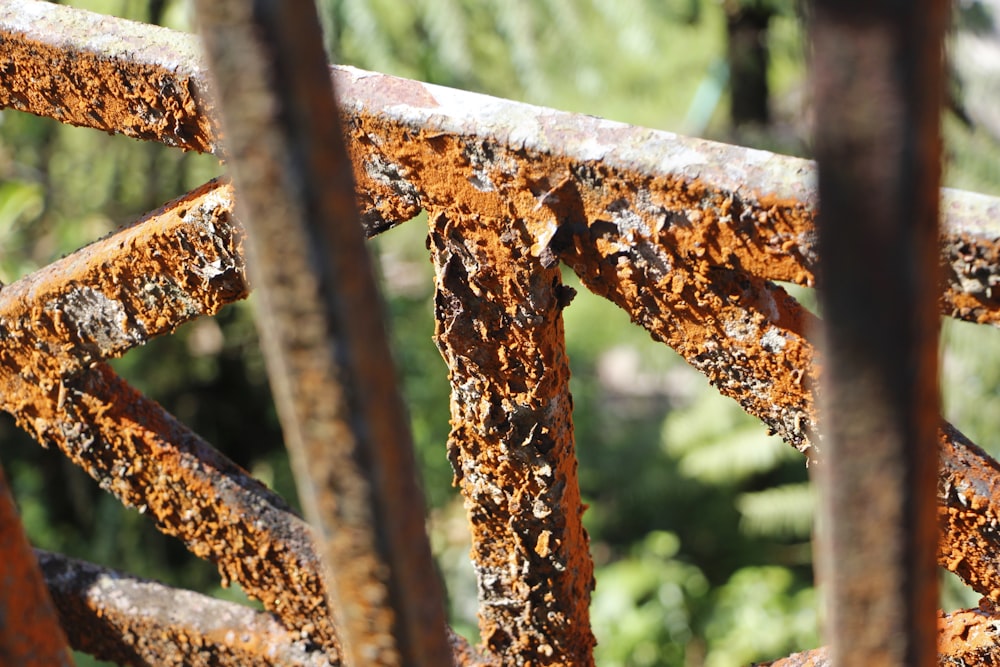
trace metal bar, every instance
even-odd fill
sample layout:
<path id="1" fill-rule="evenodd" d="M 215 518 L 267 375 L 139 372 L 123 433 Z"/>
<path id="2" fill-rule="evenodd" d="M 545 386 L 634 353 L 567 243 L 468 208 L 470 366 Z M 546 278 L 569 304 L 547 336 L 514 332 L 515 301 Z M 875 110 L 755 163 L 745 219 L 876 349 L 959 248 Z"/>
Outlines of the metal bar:
<path id="1" fill-rule="evenodd" d="M 821 487 L 818 571 L 826 605 L 826 630 L 833 664 L 929 665 L 936 664 L 935 619 L 938 595 L 935 555 L 938 538 L 933 492 L 939 464 L 935 436 L 939 424 L 937 295 L 939 291 L 938 194 L 940 177 L 940 116 L 944 86 L 943 42 L 949 4 L 943 0 L 916 2 L 814 0 L 809 26 L 813 49 L 811 76 L 816 106 L 814 141 L 819 167 L 820 224 L 824 357 L 821 425 L 828 454 L 819 469 Z"/>
<path id="2" fill-rule="evenodd" d="M 538 252 L 545 252 L 560 228 L 559 243 L 576 247 L 580 258 L 567 257 L 594 290 L 616 302 L 657 337 L 675 348 L 788 442 L 805 451 L 816 445 L 812 396 L 802 385 L 814 354 L 803 336 L 808 316 L 790 302 L 785 292 L 732 270 L 715 268 L 700 255 L 702 240 L 678 248 L 658 232 L 680 208 L 665 197 L 654 217 L 648 215 L 652 178 L 539 154 L 523 154 L 504 146 L 524 140 L 485 125 L 481 130 L 506 136 L 506 143 L 476 138 L 476 126 L 466 123 L 464 136 L 401 131 L 398 116 L 418 111 L 399 111 L 416 100 L 439 128 L 459 110 L 473 102 L 500 117 L 507 111 L 514 118 L 530 118 L 531 107 L 379 75 L 343 70 L 337 75 L 351 96 L 341 102 L 346 109 L 376 108 L 364 127 L 360 115 L 352 111 L 353 145 L 373 152 L 355 153 L 356 173 L 367 182 L 370 213 L 392 223 L 415 214 L 422 199 L 463 202 L 505 213 L 513 200 L 518 215 L 543 219 L 535 228 Z M 1000 544 L 1000 536 L 977 530 L 976 522 L 1000 523 L 1000 501 L 990 491 L 996 463 L 949 427 L 942 436 L 943 471 L 939 483 L 939 512 L 944 530 L 941 558 L 948 568 L 959 572 L 977 591 L 1000 598 L 1000 583 L 992 554 Z M 963 223 L 962 241 L 954 245 L 962 256 L 961 282 L 972 287 L 964 292 L 989 297 L 992 241 L 997 199 L 963 193 L 946 197 L 945 209 Z M 650 270 L 644 257 L 657 257 L 667 252 L 680 293 L 658 294 L 663 269 Z M 619 278 L 588 277 L 592 268 L 618 261 L 618 248 L 628 248 L 633 267 Z M 678 269 L 690 262 L 722 281 L 709 298 L 702 272 Z M 730 331 L 755 331 L 759 336 L 751 346 L 728 340 Z M 701 303 L 727 304 L 729 316 L 706 318 Z M 586 220 L 613 222 L 589 230 Z M 438 104 L 430 94 L 438 93 L 449 105 Z M 562 114 L 563 125 L 581 120 Z M 651 154 L 655 149 L 660 133 L 652 134 Z M 520 172 L 530 175 L 527 193 Z M 689 315 L 670 326 L 677 313 Z M 557 181 L 546 177 L 546 173 L 561 175 Z M 800 322 L 793 329 L 780 322 Z M 741 295 L 737 304 L 728 295 Z"/>
<path id="3" fill-rule="evenodd" d="M 0 289 L 0 364 L 30 383 L 37 382 L 57 393 L 59 379 L 80 371 L 95 362 L 115 357 L 198 316 L 215 314 L 222 306 L 248 296 L 241 249 L 241 230 L 231 222 L 232 189 L 223 182 L 212 181 L 107 237 Z M 6 396 L 8 403 L 15 402 L 15 397 Z"/>
<path id="4" fill-rule="evenodd" d="M 578 486 L 572 426 L 568 359 L 565 352 L 561 309 L 571 301 L 572 289 L 562 285 L 556 262 L 546 265 L 524 251 L 532 240 L 522 221 L 513 219 L 490 220 L 453 208 L 431 212 L 429 243 L 436 270 L 436 342 L 450 369 L 452 429 L 447 451 L 465 499 L 472 531 L 472 554 L 479 585 L 480 629 L 486 648 L 504 665 L 592 665 L 593 641 L 588 612 L 593 573 Z"/>
<path id="5" fill-rule="evenodd" d="M 299 633 L 287 630 L 273 615 L 190 591 L 173 588 L 160 583 L 45 551 L 36 551 L 38 561 L 72 647 L 102 660 L 152 667 L 173 665 L 191 667 L 276 667 L 290 665 L 306 667 L 338 667 L 341 663 L 337 656 L 320 650 Z"/>
<path id="6" fill-rule="evenodd" d="M 2 469 L 0 468 L 0 588 L 0 664 L 11 667 L 70 667 L 74 664 L 67 641 L 22 525 Z"/>
<path id="7" fill-rule="evenodd" d="M 205 76 L 196 39 L 162 28 L 33 0 L 6 0 L 0 8 L 0 108 L 9 107 L 78 125 L 203 152 L 215 150 L 215 129 L 211 126 L 212 110 L 206 109 L 198 88 Z"/>
<path id="8" fill-rule="evenodd" d="M 572 266 L 588 289 L 616 303 L 655 338 L 675 349 L 722 393 L 738 401 L 745 410 L 816 462 L 826 457 L 825 445 L 817 433 L 814 388 L 820 379 L 813 361 L 817 354 L 805 333 L 818 327 L 818 322 L 780 287 L 724 268 L 703 274 L 691 270 L 652 230 L 620 228 L 595 219 L 588 224 L 565 226 L 553 245 L 555 256 Z M 1000 465 L 948 423 L 941 423 L 938 438 L 940 462 L 937 490 L 937 510 L 940 529 L 938 563 L 957 574 L 976 591 L 994 601 L 1000 601 L 1000 568 L 995 555 L 1000 544 L 1000 486 Z"/>
<path id="9" fill-rule="evenodd" d="M 161 532 L 181 539 L 194 554 L 217 564 L 224 585 L 237 580 L 246 592 L 280 617 L 286 626 L 300 631 L 335 656 L 338 646 L 326 603 L 326 594 L 312 531 L 279 497 L 194 434 L 153 401 L 147 399 L 116 376 L 109 367 L 101 363 L 62 382 L 59 399 L 34 383 L 20 382 L 18 377 L 2 377 L 5 389 L 3 409 L 14 413 L 19 425 L 45 446 L 55 445 L 102 486 L 126 504 L 152 516 Z M 5 398 L 16 395 L 20 404 L 10 405 Z"/>
<path id="10" fill-rule="evenodd" d="M 327 566 L 330 599 L 349 665 L 445 665 L 452 661 L 446 637 L 443 600 L 424 526 L 424 499 L 418 486 L 410 433 L 382 320 L 381 303 L 354 205 L 354 189 L 314 6 L 310 1 L 251 2 L 206 0 L 196 4 L 226 135 L 226 151 L 249 234 L 250 265 L 258 281 L 258 328 L 306 516 L 319 532 L 319 547 Z"/>
<path id="11" fill-rule="evenodd" d="M 522 166 L 541 173 L 550 165 L 573 177 L 583 197 L 603 184 L 581 176 L 588 172 L 620 184 L 622 195 L 644 200 L 631 211 L 706 264 L 736 268 L 762 278 L 812 285 L 817 264 L 815 166 L 810 161 L 572 114 L 346 67 L 334 67 L 333 72 L 354 163 L 362 220 L 370 234 L 416 215 L 435 180 L 452 195 L 500 183 L 511 189 Z M 0 37 L 9 48 L 0 53 L 0 108 L 11 107 L 99 129 L 123 133 L 196 150 L 217 150 L 216 132 L 208 119 L 214 110 L 204 96 L 205 74 L 195 37 L 34 0 L 10 0 L 0 7 Z M 1000 325 L 1000 294 L 992 291 L 1000 281 L 1000 199 L 942 188 L 942 256 L 947 268 L 941 311 L 951 317 Z M 98 91 L 79 92 L 80 81 L 114 81 L 116 76 L 130 83 L 99 89 L 105 105 L 117 109 L 154 107 L 170 110 L 170 114 L 137 113 L 124 119 L 69 112 Z M 450 135 L 462 148 L 452 156 L 463 162 L 436 166 L 438 141 Z M 131 89 L 148 92 L 152 99 L 138 104 Z M 440 182 L 441 171 L 452 171 L 459 182 Z M 493 149 L 501 149 L 504 160 L 489 159 Z M 44 83 L 44 95 L 31 93 Z M 106 37 L 122 34 L 120 43 Z"/>
<path id="12" fill-rule="evenodd" d="M 284 501 L 114 374 L 100 359 L 115 356 L 198 315 L 215 313 L 222 305 L 246 296 L 240 229 L 231 221 L 232 195 L 228 184 L 211 182 L 132 225 L 0 290 L 0 407 L 14 415 L 19 425 L 45 445 L 54 445 L 124 503 L 152 515 L 161 531 L 180 538 L 194 554 L 217 563 L 224 581 L 238 580 L 247 592 L 280 615 L 288 627 L 300 629 L 335 655 L 338 646 L 326 605 L 326 593 L 311 532 Z"/>
<path id="13" fill-rule="evenodd" d="M 945 614 L 937 613 L 937 664 L 943 667 L 991 667 L 1000 661 L 1000 619 L 994 612 L 977 609 L 971 609 Z M 830 667 L 834 664 L 831 658 L 829 647 L 822 647 L 763 663 L 755 663 L 755 667 Z"/>

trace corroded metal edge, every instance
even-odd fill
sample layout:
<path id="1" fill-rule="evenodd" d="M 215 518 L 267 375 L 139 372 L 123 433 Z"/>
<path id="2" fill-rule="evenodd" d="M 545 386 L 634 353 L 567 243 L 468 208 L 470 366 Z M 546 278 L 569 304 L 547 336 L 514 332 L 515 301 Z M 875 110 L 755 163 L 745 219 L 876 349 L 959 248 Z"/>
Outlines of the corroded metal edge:
<path id="1" fill-rule="evenodd" d="M 289 631 L 271 614 L 142 578 L 50 552 L 36 550 L 38 561 L 72 647 L 100 659 L 125 664 L 164 665 L 187 665 L 193 667 L 279 667 L 285 665 L 300 665 L 304 667 L 337 667 L 342 663 L 337 656 L 318 649 L 298 632 Z"/>
<path id="2" fill-rule="evenodd" d="M 188 150 L 215 151 L 216 141 L 210 114 L 198 89 L 204 77 L 197 40 L 163 28 L 34 0 L 9 0 L 0 5 L 0 81 L 0 105 L 54 118 L 66 123 L 161 142 Z"/>
<path id="3" fill-rule="evenodd" d="M 0 407 L 14 415 L 19 425 L 45 446 L 54 445 L 124 503 L 151 515 L 162 532 L 180 538 L 192 552 L 217 564 L 224 582 L 234 580 L 281 617 L 288 627 L 305 631 L 317 643 L 335 652 L 337 643 L 326 605 L 325 590 L 311 532 L 283 500 L 118 377 L 101 359 L 115 356 L 198 315 L 209 314 L 248 294 L 243 271 L 242 230 L 232 221 L 232 191 L 226 183 L 211 182 L 138 221 L 0 290 Z"/>
<path id="4" fill-rule="evenodd" d="M 232 221 L 232 190 L 224 181 L 211 181 L 118 231 L 1 289 L 0 297 L 0 365 L 32 384 L 72 375 L 95 362 L 117 356 L 200 315 L 214 315 L 222 306 L 248 296 L 241 245 L 243 232 Z"/>

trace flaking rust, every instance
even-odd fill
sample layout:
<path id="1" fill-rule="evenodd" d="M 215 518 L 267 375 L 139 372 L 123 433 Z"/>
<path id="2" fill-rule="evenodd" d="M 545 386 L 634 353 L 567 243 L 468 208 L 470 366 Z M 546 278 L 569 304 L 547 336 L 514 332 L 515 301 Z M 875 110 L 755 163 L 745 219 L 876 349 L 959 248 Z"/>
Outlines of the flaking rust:
<path id="1" fill-rule="evenodd" d="M 10 368 L 41 370 L 38 375 L 68 376 L 100 360 L 115 357 L 156 336 L 164 334 L 198 315 L 213 315 L 224 305 L 246 297 L 248 290 L 243 263 L 240 228 L 232 222 L 232 190 L 225 182 L 212 181 L 119 231 L 3 288 L 0 292 L 0 329 L 5 339 L 0 358 Z"/>
<path id="2" fill-rule="evenodd" d="M 593 584 L 587 537 L 583 527 L 572 430 L 568 362 L 564 347 L 561 309 L 569 300 L 569 289 L 562 285 L 557 267 L 545 268 L 526 251 L 532 240 L 522 220 L 473 218 L 451 209 L 431 213 L 430 245 L 436 270 L 436 341 L 450 368 L 452 425 L 448 448 L 457 483 L 464 494 L 472 530 L 474 564 L 479 581 L 480 624 L 486 650 L 506 665 L 592 665 L 593 637 L 590 630 L 587 609 Z"/>
<path id="3" fill-rule="evenodd" d="M 212 314 L 226 304 L 247 295 L 239 230 L 231 219 L 232 193 L 227 184 L 212 182 L 134 224 L 0 290 L 0 380 L 5 388 L 0 405 L 44 446 L 54 445 L 126 504 L 150 515 L 164 533 L 180 538 L 192 552 L 217 564 L 224 582 L 237 581 L 292 628 L 307 629 L 313 641 L 332 650 L 337 648 L 311 532 L 281 499 L 116 376 L 101 360 L 124 353 L 129 347 L 168 332 L 195 315 Z"/>
<path id="4" fill-rule="evenodd" d="M 312 532 L 281 498 L 174 419 L 162 407 L 133 390 L 102 363 L 67 380 L 62 407 L 49 392 L 25 386 L 22 396 L 26 402 L 16 414 L 19 425 L 45 445 L 54 445 L 124 503 L 149 515 L 163 533 L 179 538 L 196 555 L 217 564 L 224 585 L 237 580 L 245 591 L 281 618 L 287 627 L 304 631 L 312 641 L 335 652 L 338 646 L 330 619 Z"/>

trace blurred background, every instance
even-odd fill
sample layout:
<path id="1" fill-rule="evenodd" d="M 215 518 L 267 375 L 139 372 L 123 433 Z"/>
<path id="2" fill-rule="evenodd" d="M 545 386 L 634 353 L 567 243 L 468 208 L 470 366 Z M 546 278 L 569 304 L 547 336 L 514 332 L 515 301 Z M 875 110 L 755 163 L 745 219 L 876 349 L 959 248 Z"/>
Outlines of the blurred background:
<path id="1" fill-rule="evenodd" d="M 813 586 L 811 537 L 814 496 L 802 457 L 713 389 L 669 349 L 655 343 L 620 311 L 578 286 L 579 295 L 564 313 L 571 362 L 580 478 L 597 575 L 592 611 L 601 667 L 636 666 L 721 667 L 768 659 L 819 645 L 818 596 Z M 811 112 L 805 76 L 802 5 L 791 0 L 319 0 L 332 61 L 635 124 L 808 157 Z M 221 173 L 216 159 L 71 127 L 12 111 L 0 111 L 0 282 L 9 283 Z M 294 502 L 295 493 L 252 322 L 252 299 L 188 324 L 113 363 L 120 373 L 232 458 Z M 432 341 L 432 282 L 422 217 L 394 229 L 373 242 L 422 471 L 433 545 L 447 583 L 453 627 L 477 642 L 476 588 L 468 556 L 468 531 L 444 450 L 449 427 L 447 370 Z M 150 521 L 116 502 L 57 452 L 41 449 L 1 415 L 0 454 L 34 545 L 226 598 L 246 601 L 237 587 L 221 590 L 215 570 L 154 530 Z M 995 2 L 957 2 L 949 47 L 953 73 L 944 125 L 946 185 L 1000 195 L 1000 9 Z M 942 349 L 945 414 L 981 446 L 1000 454 L 1000 336 L 985 328 L 946 321 Z M 190 32 L 190 10 L 183 0 L 83 0 L 67 4 Z M 941 603 L 947 609 L 976 605 L 977 597 L 946 576 Z M 794 293 L 812 307 L 808 289 Z M 79 665 L 102 664 L 78 655 Z"/>

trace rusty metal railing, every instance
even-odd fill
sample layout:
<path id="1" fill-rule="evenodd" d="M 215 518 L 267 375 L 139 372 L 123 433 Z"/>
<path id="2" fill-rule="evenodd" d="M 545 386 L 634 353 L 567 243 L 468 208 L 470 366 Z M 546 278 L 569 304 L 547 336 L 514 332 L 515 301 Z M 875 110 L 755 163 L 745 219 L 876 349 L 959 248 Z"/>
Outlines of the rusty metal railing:
<path id="1" fill-rule="evenodd" d="M 813 286 L 817 269 L 815 172 L 807 161 L 584 117 L 349 68 L 331 70 L 363 229 L 369 237 L 427 210 L 435 271 L 437 342 L 449 366 L 454 426 L 447 449 L 470 514 L 484 644 L 478 654 L 453 636 L 448 647 L 456 664 L 580 665 L 592 663 L 588 610 L 592 571 L 578 490 L 561 312 L 573 296 L 560 280 L 560 262 L 573 269 L 587 288 L 615 303 L 812 462 L 826 456 L 816 419 L 817 354 L 808 336 L 817 320 L 773 280 Z M 304 651 L 302 660 L 340 664 L 343 632 L 352 637 L 322 559 L 329 534 L 318 535 L 270 491 L 116 376 L 103 361 L 246 295 L 242 231 L 233 216 L 233 187 L 217 181 L 175 200 L 136 224 L 0 290 L 0 379 L 2 407 L 43 444 L 56 446 L 125 503 L 139 508 L 263 604 L 281 625 L 244 621 L 284 651 Z M 31 0 L 13 0 L 0 6 L 0 106 L 192 150 L 222 152 L 215 107 L 197 41 L 191 36 Z M 999 465 L 949 424 L 938 431 L 938 562 L 990 601 L 1000 602 Z M 942 193 L 941 259 L 946 274 L 939 305 L 945 315 L 983 323 L 1000 323 L 1000 298 L 992 292 L 1000 271 L 1000 199 L 947 190 Z M 939 618 L 939 651 L 945 656 L 985 665 L 998 655 L 994 615 L 971 610 Z M 63 623 L 77 623 L 88 588 L 58 585 L 51 572 L 94 572 L 91 565 L 53 566 L 53 555 L 41 560 Z M 253 660 L 222 635 L 200 625 L 199 650 L 218 656 L 216 664 L 245 664 Z M 106 655 L 128 655 L 130 630 L 101 636 Z M 5 541 L 1 558 L 31 570 L 36 564 Z M 156 629 L 172 623 L 148 609 L 134 627 Z M 66 631 L 70 645 L 86 650 L 87 633 Z M 371 558 L 399 557 L 368 540 Z M 788 665 L 826 658 L 813 653 L 774 663 Z M 381 522 L 366 529 L 395 532 L 399 525 Z"/>

